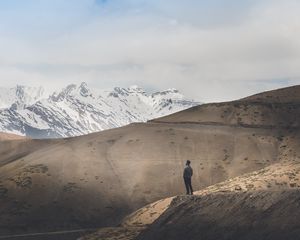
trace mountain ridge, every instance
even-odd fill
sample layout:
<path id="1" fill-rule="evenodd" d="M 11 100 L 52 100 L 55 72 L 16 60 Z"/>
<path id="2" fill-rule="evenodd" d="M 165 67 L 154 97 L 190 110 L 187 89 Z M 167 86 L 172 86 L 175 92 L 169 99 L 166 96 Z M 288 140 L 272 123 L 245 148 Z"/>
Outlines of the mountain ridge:
<path id="1" fill-rule="evenodd" d="M 123 126 L 133 122 L 142 122 L 178 111 L 200 104 L 201 103 L 186 99 L 177 89 L 170 89 L 150 94 L 138 86 L 133 86 L 126 88 L 117 87 L 105 90 L 92 89 L 88 87 L 87 83 L 83 82 L 79 85 L 71 84 L 60 90 L 48 95 L 43 95 L 45 91 L 41 88 L 34 89 L 37 93 L 31 99 L 30 96 L 34 92 L 31 88 L 18 85 L 14 91 L 13 87 L 10 91 L 16 95 L 9 98 L 12 100 L 6 102 L 6 108 L 0 109 L 0 131 L 5 132 L 28 136 L 34 138 L 50 138 L 71 137 Z M 0 104 L 2 98 L 5 98 L 4 89 L 0 93 Z M 22 102 L 24 94 L 27 98 Z M 21 92 L 21 96 L 17 95 Z"/>
<path id="2" fill-rule="evenodd" d="M 71 138 L 44 140 L 25 139 L 20 141 L 0 141 L 0 170 L 1 234 L 69 230 L 87 228 L 115 226 L 126 216 L 146 205 L 161 199 L 184 194 L 184 187 L 182 172 L 187 159 L 191 160 L 194 172 L 193 187 L 199 190 L 215 184 L 222 183 L 208 190 L 214 195 L 215 188 L 227 191 L 232 189 L 243 192 L 260 181 L 268 180 L 270 175 L 276 174 L 276 178 L 264 185 L 285 187 L 284 181 L 294 187 L 299 168 L 299 114 L 300 110 L 297 106 L 291 109 L 286 104 L 277 109 L 270 104 L 266 105 L 249 102 L 247 106 L 238 101 L 234 103 L 212 104 L 186 110 L 163 118 L 163 122 L 134 123 L 123 127 Z M 296 163 L 290 169 L 275 172 L 267 167 L 276 164 L 285 164 L 289 162 Z M 263 128 L 260 123 L 267 125 L 272 124 L 279 127 Z M 241 178 L 235 178 L 251 172 L 255 174 Z M 228 183 L 227 180 L 234 178 L 238 181 Z M 165 209 L 164 204 L 158 204 L 158 208 Z M 295 123 L 294 128 L 288 128 L 290 123 Z M 289 183 L 285 179 L 290 176 L 293 177 Z M 240 199 L 239 195 L 232 195 L 234 199 Z M 202 124 L 209 121 L 215 122 L 212 124 Z M 255 127 L 245 127 L 245 123 Z M 264 175 L 266 169 L 270 174 Z M 259 179 L 257 174 L 263 174 Z M 273 199 L 272 193 L 268 198 Z M 186 125 L 186 121 L 193 122 Z M 187 202 L 187 209 L 191 203 Z"/>

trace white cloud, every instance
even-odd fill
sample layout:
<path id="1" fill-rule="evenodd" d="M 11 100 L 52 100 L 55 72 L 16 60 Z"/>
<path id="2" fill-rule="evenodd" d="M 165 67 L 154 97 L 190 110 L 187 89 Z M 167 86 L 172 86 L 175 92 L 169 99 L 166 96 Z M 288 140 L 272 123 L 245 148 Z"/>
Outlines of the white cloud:
<path id="1" fill-rule="evenodd" d="M 91 1 L 86 0 L 68 10 L 68 5 L 66 0 L 60 13 L 58 1 L 51 7 L 57 10 L 56 14 L 49 14 L 36 28 L 28 29 L 28 35 L 21 29 L 10 32 L 8 26 L 0 28 L 1 37 L 0 42 L 0 84 L 29 81 L 38 84 L 55 85 L 73 82 L 88 81 L 92 86 L 103 87 L 136 84 L 152 88 L 160 88 L 177 87 L 187 95 L 206 101 L 230 100 L 260 91 L 299 83 L 300 75 L 299 61 L 300 57 L 300 34 L 297 30 L 300 26 L 300 3 L 294 0 L 288 1 L 272 0 L 260 1 L 212 0 L 209 5 L 206 1 L 172 1 L 139 1 L 135 0 L 119 1 L 108 1 L 97 6 Z M 13 26 L 24 26 L 17 22 Z M 64 16 L 71 16 L 69 20 Z M 54 19 L 54 23 L 47 22 Z"/>

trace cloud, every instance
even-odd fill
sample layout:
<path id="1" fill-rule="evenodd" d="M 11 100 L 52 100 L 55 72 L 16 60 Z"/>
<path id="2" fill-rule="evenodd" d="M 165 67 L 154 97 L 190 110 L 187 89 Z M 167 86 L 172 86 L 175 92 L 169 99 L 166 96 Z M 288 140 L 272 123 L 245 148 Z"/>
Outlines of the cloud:
<path id="1" fill-rule="evenodd" d="M 136 84 L 154 89 L 177 87 L 187 95 L 202 101 L 215 101 L 230 100 L 260 91 L 299 83 L 300 71 L 298 64 L 300 56 L 300 34 L 298 30 L 300 23 L 300 3 L 296 1 L 265 0 L 261 1 L 214 0 L 210 1 L 198 0 L 181 1 L 177 0 L 152 1 L 140 0 L 116 0 L 104 1 L 84 0 L 26 1 L 26 7 L 23 1 L 12 0 L 7 6 L 0 5 L 0 30 L 1 37 L 0 42 L 0 84 L 14 84 L 20 81 L 34 83 L 41 85 L 56 85 L 74 82 L 85 81 L 96 87 L 125 86 Z"/>

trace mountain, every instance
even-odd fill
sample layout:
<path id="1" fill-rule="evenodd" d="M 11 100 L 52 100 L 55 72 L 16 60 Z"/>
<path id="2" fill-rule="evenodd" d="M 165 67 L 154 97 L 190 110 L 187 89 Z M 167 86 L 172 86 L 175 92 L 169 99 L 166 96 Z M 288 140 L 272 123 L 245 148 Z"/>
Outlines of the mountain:
<path id="1" fill-rule="evenodd" d="M 42 90 L 39 91 L 39 98 L 33 94 L 30 99 L 30 92 L 25 90 L 32 89 L 23 87 L 23 91 L 12 90 L 10 101 L 5 105 L 11 107 L 0 110 L 0 131 L 24 135 L 34 138 L 53 138 L 77 136 L 99 131 L 123 126 L 133 122 L 142 122 L 188 108 L 200 104 L 197 102 L 188 100 L 175 89 L 170 89 L 165 91 L 148 94 L 142 89 L 136 86 L 125 88 L 121 88 L 117 87 L 113 89 L 103 90 L 90 89 L 85 82 L 79 85 L 72 84 L 63 89 L 52 94 L 47 98 L 40 98 Z M 0 95 L 0 99 L 6 98 L 4 89 Z"/>
<path id="2" fill-rule="evenodd" d="M 47 96 L 46 95 L 44 88 L 40 87 L 30 87 L 18 85 L 16 87 L 12 88 L 0 88 L 0 111 L 4 108 L 11 108 L 16 110 L 25 108 L 25 107 L 33 104 L 43 98 Z"/>
<path id="3" fill-rule="evenodd" d="M 265 170 L 287 166 L 292 168 L 286 173 L 274 172 L 276 178 L 270 186 L 281 186 L 282 194 L 297 185 L 297 167 L 300 160 L 299 142 L 300 86 L 285 89 L 281 89 L 248 98 L 230 102 L 200 105 L 174 114 L 145 123 L 135 123 L 122 127 L 72 138 L 39 140 L 33 139 L 10 140 L 0 141 L 0 234 L 41 232 L 100 227 L 113 227 L 120 223 L 125 216 L 146 205 L 151 203 L 166 210 L 166 214 L 180 203 L 158 205 L 153 202 L 163 199 L 175 196 L 185 193 L 182 177 L 182 171 L 186 160 L 190 159 L 194 170 L 193 187 L 198 190 L 203 190 L 207 187 L 224 182 L 228 189 L 224 186 L 222 191 L 231 191 L 232 186 L 238 194 L 249 193 L 258 173 L 263 174 Z M 150 239 L 162 225 L 151 225 L 151 216 L 156 219 L 155 224 L 165 215 L 153 212 L 144 217 L 150 225 L 144 236 Z M 198 205 L 192 205 L 189 196 L 183 208 L 183 214 L 191 207 L 191 211 L 185 214 L 195 213 L 196 224 L 205 212 L 198 212 Z M 244 174 L 253 174 L 239 185 L 229 185 L 230 181 Z M 221 206 L 220 197 L 210 209 L 215 208 L 214 213 L 227 210 Z M 172 222 L 172 215 L 179 230 L 184 228 L 184 224 L 178 220 L 176 213 L 167 216 Z M 54 100 L 72 98 L 72 94 L 58 94 L 54 94 Z M 239 207 L 243 208 L 239 195 L 232 213 Z M 269 202 L 276 203 L 276 197 L 267 191 Z M 213 203 L 215 190 L 213 186 L 208 204 Z M 79 87 L 71 87 L 68 92 L 78 91 Z M 240 217 L 248 212 L 241 209 Z M 195 235 L 197 225 L 192 225 Z M 286 180 L 278 182 L 291 176 L 290 182 Z M 264 204 L 258 198 L 256 204 Z M 267 96 L 275 96 L 271 100 Z M 166 229 L 162 229 L 169 236 Z"/>
<path id="4" fill-rule="evenodd" d="M 237 239 L 279 239 L 298 239 L 300 226 L 296 220 L 300 217 L 297 209 L 300 198 L 300 156 L 299 119 L 300 87 L 296 86 L 258 94 L 234 102 L 215 104 L 208 104 L 197 107 L 159 119 L 150 122 L 157 124 L 175 125 L 188 128 L 193 124 L 202 126 L 202 134 L 210 129 L 212 134 L 220 138 L 219 128 L 223 130 L 223 135 L 229 126 L 232 130 L 231 149 L 224 148 L 224 157 L 215 162 L 212 156 L 227 145 L 227 140 L 218 146 L 213 139 L 205 137 L 203 141 L 208 145 L 201 150 L 205 155 L 209 152 L 210 157 L 203 157 L 199 154 L 202 160 L 192 161 L 195 173 L 193 180 L 194 184 L 198 186 L 198 181 L 202 181 L 206 178 L 199 179 L 199 175 L 207 174 L 212 179 L 218 179 L 217 169 L 221 174 L 223 168 L 227 174 L 223 176 L 224 180 L 195 192 L 193 196 L 177 195 L 163 199 L 145 206 L 124 218 L 118 227 L 100 229 L 96 232 L 81 238 L 79 240 L 112 239 L 140 240 L 157 239 L 170 239 L 175 240 L 188 239 L 192 240 L 201 239 L 218 239 L 222 240 Z M 203 158 L 209 162 L 208 167 L 203 164 Z M 254 167 L 249 165 L 249 161 L 258 165 Z M 224 168 L 224 163 L 231 166 Z M 215 125 L 215 132 L 211 129 Z M 260 151 L 260 155 L 253 156 Z M 269 155 L 273 151 L 273 158 Z M 264 133 L 269 132 L 269 137 Z"/>

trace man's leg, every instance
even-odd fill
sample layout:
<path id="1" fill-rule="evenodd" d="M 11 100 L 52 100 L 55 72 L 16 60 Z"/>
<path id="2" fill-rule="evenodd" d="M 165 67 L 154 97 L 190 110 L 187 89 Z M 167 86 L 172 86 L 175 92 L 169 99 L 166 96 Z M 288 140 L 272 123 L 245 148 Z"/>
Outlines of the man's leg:
<path id="1" fill-rule="evenodd" d="M 190 177 L 188 183 L 189 187 L 191 196 L 192 194 L 193 196 L 193 190 L 191 182 L 191 178 Z"/>
<path id="2" fill-rule="evenodd" d="M 188 178 L 184 178 L 184 181 L 186 189 L 186 193 L 188 196 L 189 192 L 189 187 Z"/>

